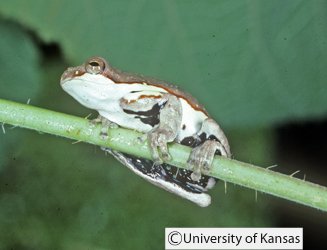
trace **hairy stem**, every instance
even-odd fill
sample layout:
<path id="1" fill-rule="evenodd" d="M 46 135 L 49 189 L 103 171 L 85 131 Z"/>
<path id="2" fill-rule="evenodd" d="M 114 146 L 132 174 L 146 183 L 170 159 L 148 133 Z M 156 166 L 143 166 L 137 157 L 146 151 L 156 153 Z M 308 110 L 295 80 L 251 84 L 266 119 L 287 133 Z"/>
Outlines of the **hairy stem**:
<path id="1" fill-rule="evenodd" d="M 131 130 L 120 128 L 113 128 L 108 131 L 109 139 L 105 140 L 99 136 L 101 128 L 100 125 L 92 125 L 89 120 L 65 114 L 0 99 L 0 122 L 51 134 L 110 148 L 137 156 L 150 159 L 150 152 L 146 143 L 142 142 L 139 138 L 143 135 Z M 327 188 L 309 182 L 252 165 L 218 156 L 216 155 L 210 175 L 225 181 L 233 183 L 267 193 L 322 210 L 327 211 Z M 173 160 L 166 162 L 181 168 L 187 168 L 186 163 L 192 148 L 177 144 L 173 144 L 168 147 Z"/>

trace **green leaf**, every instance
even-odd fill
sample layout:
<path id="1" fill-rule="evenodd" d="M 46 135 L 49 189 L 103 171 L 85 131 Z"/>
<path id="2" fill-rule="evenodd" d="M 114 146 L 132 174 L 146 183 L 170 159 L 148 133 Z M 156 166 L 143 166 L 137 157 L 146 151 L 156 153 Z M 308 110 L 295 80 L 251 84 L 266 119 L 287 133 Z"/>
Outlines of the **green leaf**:
<path id="1" fill-rule="evenodd" d="M 41 86 L 40 81 L 39 61 L 37 50 L 31 39 L 31 36 L 21 27 L 9 21 L 5 21 L 0 18 L 0 70 L 0 98 L 4 98 L 21 102 L 26 103 L 29 99 L 33 100 L 39 92 Z M 8 154 L 8 148 L 14 149 L 17 142 L 23 136 L 24 132 L 20 131 L 16 132 L 11 131 L 7 125 L 0 130 L 0 169 L 6 163 L 8 159 L 14 156 Z M 6 134 L 2 132 L 6 130 Z"/>
<path id="2" fill-rule="evenodd" d="M 14 23 L 0 19 L 0 64 L 0 98 L 4 98 L 26 103 L 29 99 L 33 99 L 39 92 L 41 86 L 40 83 L 40 73 L 38 52 L 31 38 L 30 34 Z"/>
<path id="3" fill-rule="evenodd" d="M 85 0 L 48 2 L 39 0 L 29 1 L 2 1 L 0 5 L 2 14 L 15 19 L 33 30 L 46 41 L 54 41 L 61 44 L 65 54 L 73 64 L 80 64 L 90 55 L 100 55 L 108 59 L 114 65 L 126 70 L 137 72 L 176 82 L 185 89 L 194 94 L 223 125 L 231 127 L 258 126 L 265 126 L 289 120 L 319 117 L 326 113 L 327 90 L 325 83 L 327 76 L 327 57 L 325 48 L 327 43 L 327 1 L 284 0 L 280 1 L 202 1 L 195 0 L 183 1 L 152 1 L 148 0 L 136 1 L 100 1 L 94 2 Z"/>

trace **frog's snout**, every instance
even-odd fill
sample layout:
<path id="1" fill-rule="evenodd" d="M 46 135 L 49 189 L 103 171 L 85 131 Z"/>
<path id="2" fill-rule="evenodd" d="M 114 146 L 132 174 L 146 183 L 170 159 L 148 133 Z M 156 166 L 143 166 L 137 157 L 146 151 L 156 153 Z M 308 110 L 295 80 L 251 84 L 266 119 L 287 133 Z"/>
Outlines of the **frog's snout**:
<path id="1" fill-rule="evenodd" d="M 86 72 L 80 67 L 69 67 L 71 68 L 67 68 L 61 76 L 60 80 L 60 84 L 62 85 L 69 80 L 82 75 Z"/>

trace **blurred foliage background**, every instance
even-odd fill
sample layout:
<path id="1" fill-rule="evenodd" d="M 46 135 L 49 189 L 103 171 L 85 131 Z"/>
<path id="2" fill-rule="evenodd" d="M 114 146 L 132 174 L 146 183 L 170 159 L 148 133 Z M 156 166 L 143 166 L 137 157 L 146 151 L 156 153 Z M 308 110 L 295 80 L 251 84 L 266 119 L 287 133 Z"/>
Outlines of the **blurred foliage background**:
<path id="1" fill-rule="evenodd" d="M 136 72 L 173 82 L 195 95 L 225 130 L 230 139 L 234 158 L 266 167 L 277 164 L 276 170 L 288 174 L 301 169 L 297 176 L 326 186 L 327 112 L 327 2 L 318 0 L 253 1 L 143 0 L 123 1 L 119 0 L 71 1 L 12 0 L 0 2 L 0 97 L 84 117 L 95 112 L 85 109 L 60 89 L 59 78 L 66 67 L 81 64 L 88 56 L 99 55 L 109 60 L 111 64 L 126 71 Z M 325 240 L 327 216 L 321 212 L 259 193 L 257 199 L 254 191 L 228 184 L 226 194 L 222 181 L 210 192 L 213 197 L 213 205 L 203 209 L 147 183 L 92 145 L 76 144 L 64 139 L 12 127 L 5 125 L 0 136 L 0 249 L 163 249 L 164 227 L 246 227 L 295 226 L 304 227 L 306 246 L 313 246 Z"/>

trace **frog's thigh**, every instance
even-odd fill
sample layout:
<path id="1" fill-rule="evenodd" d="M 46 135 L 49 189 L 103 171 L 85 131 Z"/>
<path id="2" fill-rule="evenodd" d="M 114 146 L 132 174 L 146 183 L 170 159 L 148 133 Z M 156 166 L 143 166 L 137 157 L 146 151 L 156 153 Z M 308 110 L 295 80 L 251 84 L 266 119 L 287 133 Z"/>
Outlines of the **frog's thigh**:
<path id="1" fill-rule="evenodd" d="M 161 99 L 162 98 L 158 98 L 144 97 L 143 98 L 133 99 L 131 100 L 123 98 L 120 99 L 120 106 L 124 111 L 125 112 L 132 112 L 130 111 L 136 112 L 134 113 L 140 112 L 141 115 L 143 112 L 151 110 L 157 105 L 158 105 Z"/>

